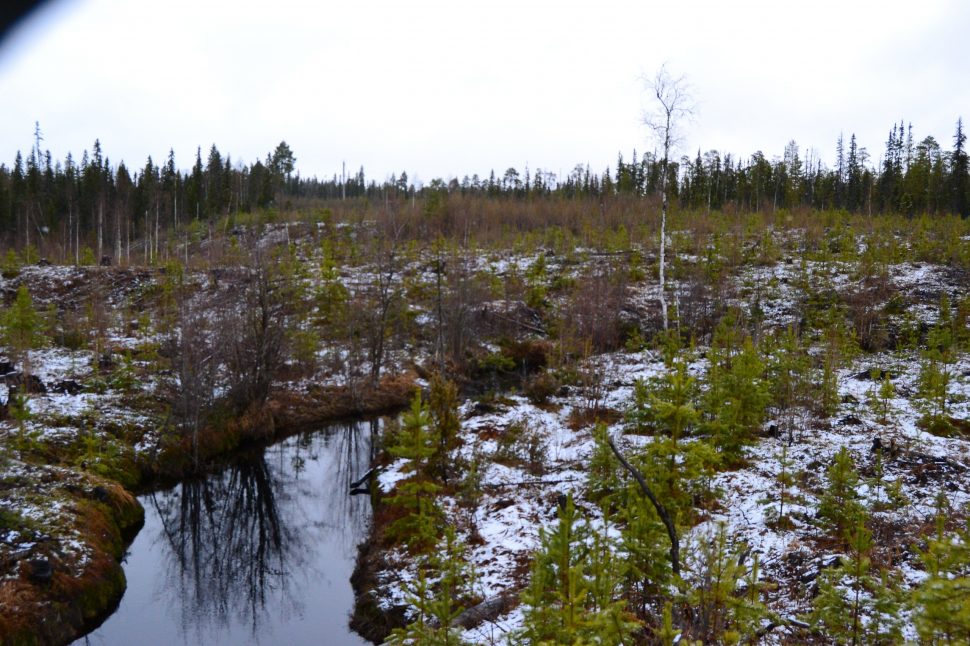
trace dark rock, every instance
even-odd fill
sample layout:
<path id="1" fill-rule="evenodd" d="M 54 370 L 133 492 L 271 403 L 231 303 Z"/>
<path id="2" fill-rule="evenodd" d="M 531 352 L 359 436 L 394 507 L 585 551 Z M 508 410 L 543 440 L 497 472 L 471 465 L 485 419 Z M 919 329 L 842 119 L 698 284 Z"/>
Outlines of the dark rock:
<path id="1" fill-rule="evenodd" d="M 66 379 L 53 383 L 50 387 L 50 392 L 60 394 L 76 395 L 82 392 L 83 388 L 76 380 Z"/>
<path id="2" fill-rule="evenodd" d="M 40 584 L 47 584 L 52 580 L 53 574 L 53 567 L 49 560 L 45 558 L 36 558 L 27 561 L 27 573 L 28 577 L 32 582 Z"/>
<path id="3" fill-rule="evenodd" d="M 23 390 L 24 386 L 24 375 L 20 372 L 6 373 L 2 378 L 5 385 L 7 385 L 11 392 L 19 392 Z M 35 375 L 30 375 L 27 391 L 30 393 L 41 394 L 47 394 L 47 388 L 39 378 Z"/>
<path id="4" fill-rule="evenodd" d="M 98 485 L 93 488 L 91 493 L 92 497 L 101 502 L 107 502 L 110 498 L 109 494 L 106 488 L 102 486 Z"/>

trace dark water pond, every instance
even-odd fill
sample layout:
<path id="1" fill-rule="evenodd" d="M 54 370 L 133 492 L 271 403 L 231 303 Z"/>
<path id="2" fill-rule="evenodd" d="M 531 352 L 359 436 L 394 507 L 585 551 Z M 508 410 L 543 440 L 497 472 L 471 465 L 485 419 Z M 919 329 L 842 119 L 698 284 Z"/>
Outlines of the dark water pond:
<path id="1" fill-rule="evenodd" d="M 124 565 L 128 587 L 117 611 L 98 629 L 74 644 L 149 646 L 183 644 L 229 645 L 244 644 L 368 644 L 347 627 L 354 599 L 349 579 L 353 570 L 357 544 L 366 536 L 371 510 L 368 495 L 348 496 L 348 484 L 366 471 L 370 462 L 371 440 L 379 421 L 332 426 L 319 432 L 292 437 L 261 452 L 243 456 L 222 472 L 139 498 L 146 511 L 146 523 L 130 547 Z"/>

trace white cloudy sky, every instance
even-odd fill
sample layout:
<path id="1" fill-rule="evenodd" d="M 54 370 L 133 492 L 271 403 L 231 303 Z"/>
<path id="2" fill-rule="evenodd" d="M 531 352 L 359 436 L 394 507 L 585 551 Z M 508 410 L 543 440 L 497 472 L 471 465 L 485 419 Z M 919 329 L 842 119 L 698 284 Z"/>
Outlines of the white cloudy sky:
<path id="1" fill-rule="evenodd" d="M 699 108 L 682 151 L 694 155 L 699 147 L 748 155 L 758 149 L 775 157 L 792 138 L 804 149 L 814 146 L 830 164 L 838 132 L 854 132 L 877 160 L 893 122 L 912 121 L 918 139 L 931 134 L 949 149 L 957 116 L 970 117 L 970 57 L 965 53 L 970 4 L 962 0 L 663 1 L 353 0 L 343 2 L 284 0 L 60 0 L 34 14 L 0 45 L 0 160 L 9 164 L 18 149 L 29 150 L 37 120 L 55 157 L 79 153 L 99 137 L 109 158 L 140 167 L 149 153 L 158 161 L 173 147 L 180 167 L 189 167 L 200 144 L 205 155 L 212 142 L 235 159 L 250 163 L 286 139 L 303 174 L 324 176 L 363 165 L 369 177 L 382 178 L 403 169 L 424 180 L 529 166 L 564 173 L 580 162 L 598 170 L 615 165 L 617 153 L 653 148 L 640 119 L 648 100 L 639 79 L 663 64 L 689 78 Z"/>

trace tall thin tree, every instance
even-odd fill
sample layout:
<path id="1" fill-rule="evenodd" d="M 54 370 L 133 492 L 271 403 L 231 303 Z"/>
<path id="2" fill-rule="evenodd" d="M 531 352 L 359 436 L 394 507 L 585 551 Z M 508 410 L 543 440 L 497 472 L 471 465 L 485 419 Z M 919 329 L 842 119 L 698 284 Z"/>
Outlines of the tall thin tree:
<path id="1" fill-rule="evenodd" d="M 669 154 L 682 142 L 682 123 L 693 116 L 695 107 L 689 91 L 689 87 L 684 77 L 672 77 L 664 64 L 652 79 L 646 79 L 645 83 L 651 94 L 652 108 L 645 113 L 643 121 L 662 148 L 663 154 L 660 171 L 660 187 L 662 203 L 660 235 L 659 276 L 659 297 L 662 313 L 664 330 L 668 329 L 669 323 L 665 287 L 666 224 L 668 207 Z"/>

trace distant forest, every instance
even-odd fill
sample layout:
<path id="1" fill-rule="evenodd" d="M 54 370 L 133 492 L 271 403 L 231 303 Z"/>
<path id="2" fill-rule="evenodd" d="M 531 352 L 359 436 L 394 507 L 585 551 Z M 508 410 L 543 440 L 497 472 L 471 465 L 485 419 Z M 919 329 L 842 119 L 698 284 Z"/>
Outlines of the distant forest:
<path id="1" fill-rule="evenodd" d="M 385 203 L 445 192 L 524 200 L 548 195 L 567 200 L 594 198 L 601 202 L 614 195 L 653 196 L 659 189 L 662 160 L 652 153 L 618 159 L 615 167 L 597 173 L 580 164 L 564 177 L 547 171 L 509 168 L 498 174 L 434 180 L 417 189 L 404 172 L 383 182 L 366 179 L 363 168 L 348 177 L 304 178 L 295 169 L 296 156 L 285 142 L 253 165 L 235 165 L 213 145 L 203 161 L 201 147 L 189 172 L 178 169 L 172 150 L 162 164 L 149 157 L 143 168 L 129 168 L 123 161 L 113 166 L 98 141 L 76 161 L 69 153 L 62 163 L 41 147 L 43 138 L 38 124 L 34 144 L 26 157 L 18 151 L 12 166 L 0 165 L 0 239 L 9 247 L 29 250 L 59 248 L 62 255 L 79 260 L 82 255 L 128 257 L 134 240 L 147 259 L 154 258 L 168 230 L 180 230 L 237 213 L 304 205 L 330 200 L 367 198 Z M 713 150 L 669 161 L 669 198 L 683 209 L 733 210 L 744 212 L 789 209 L 844 209 L 853 213 L 948 214 L 970 215 L 970 164 L 962 119 L 957 122 L 951 150 L 946 150 L 930 135 L 916 142 L 911 124 L 893 124 L 878 161 L 854 137 L 838 139 L 834 166 L 829 166 L 811 152 L 803 154 L 793 140 L 785 147 L 782 157 L 767 158 L 760 150 L 744 160 Z"/>

